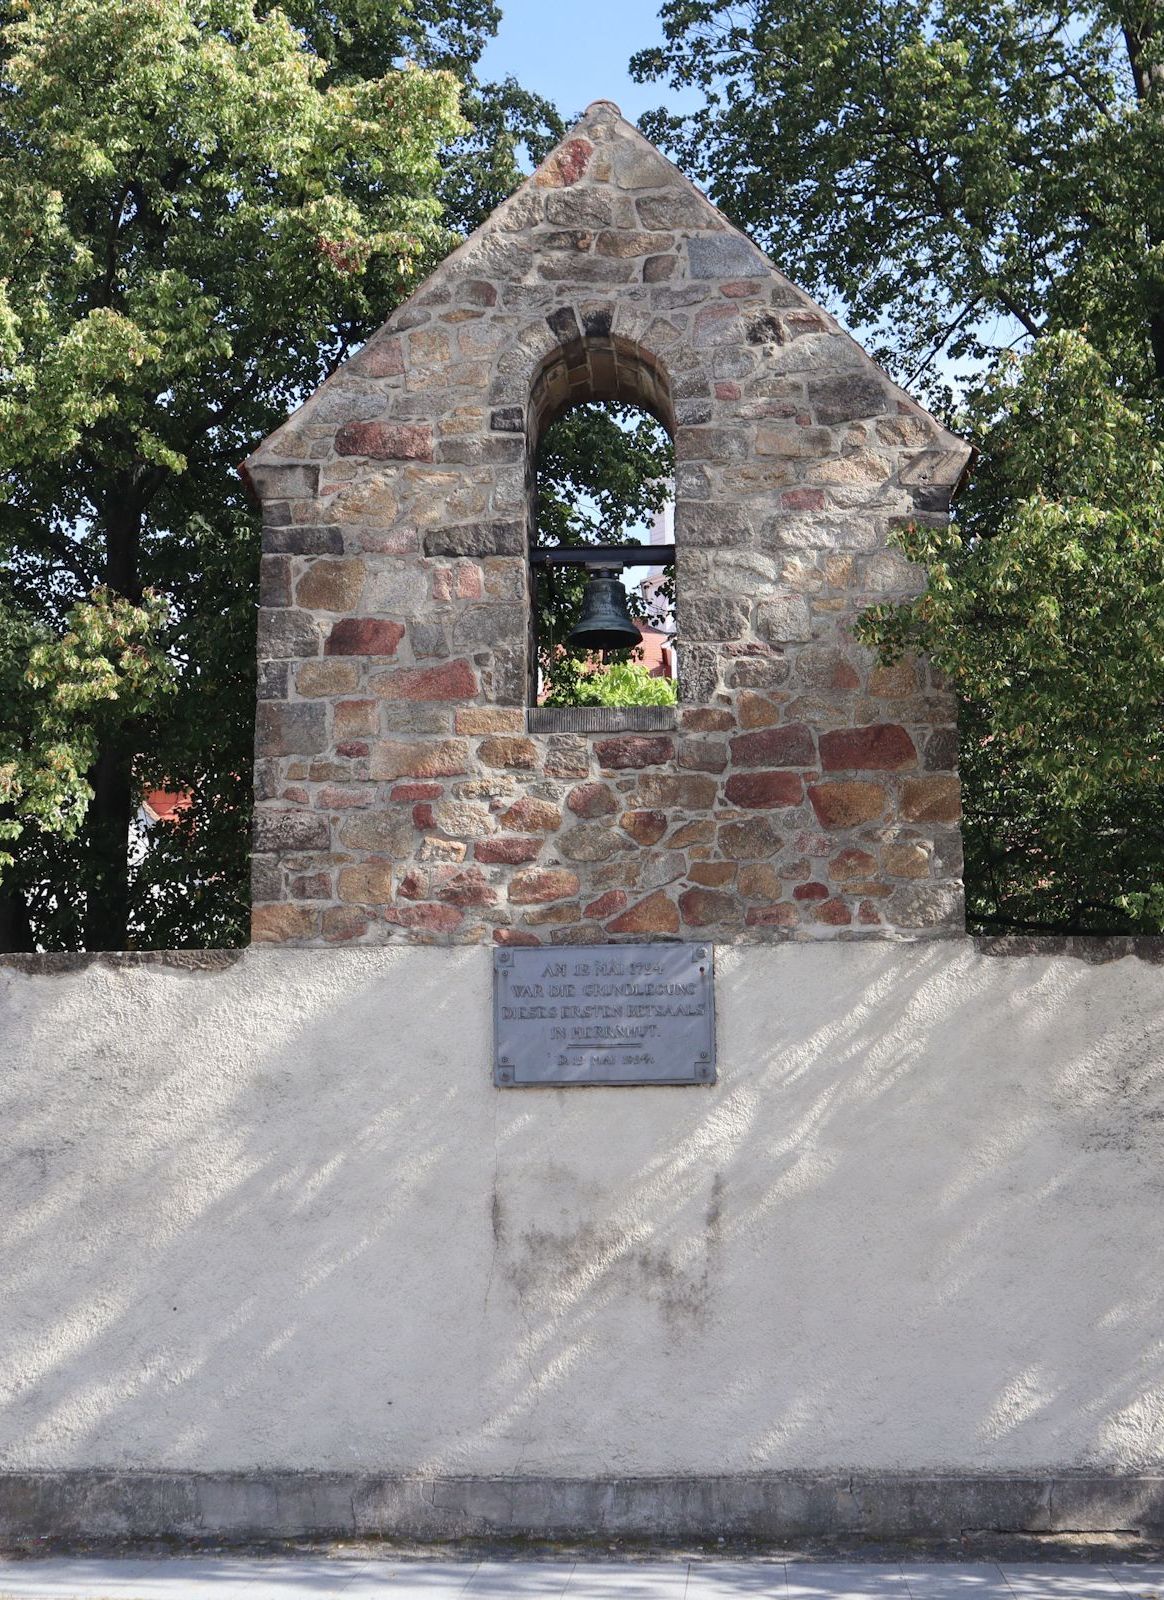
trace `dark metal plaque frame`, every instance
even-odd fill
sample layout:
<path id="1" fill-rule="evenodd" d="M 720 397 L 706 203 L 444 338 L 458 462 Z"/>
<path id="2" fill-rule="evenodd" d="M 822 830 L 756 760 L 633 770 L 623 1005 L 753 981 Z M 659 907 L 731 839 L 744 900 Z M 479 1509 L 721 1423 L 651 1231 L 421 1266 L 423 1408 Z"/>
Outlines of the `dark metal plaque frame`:
<path id="1" fill-rule="evenodd" d="M 714 950 L 710 944 L 652 943 L 512 949 L 494 952 L 494 1084 L 502 1088 L 553 1086 L 707 1085 L 715 1082 Z"/>

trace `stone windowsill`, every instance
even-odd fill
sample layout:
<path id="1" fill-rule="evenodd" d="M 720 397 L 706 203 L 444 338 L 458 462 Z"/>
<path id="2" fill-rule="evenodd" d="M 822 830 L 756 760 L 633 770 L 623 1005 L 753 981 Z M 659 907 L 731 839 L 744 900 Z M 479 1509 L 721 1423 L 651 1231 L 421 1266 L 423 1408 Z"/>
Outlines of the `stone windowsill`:
<path id="1" fill-rule="evenodd" d="M 616 733 L 646 731 L 674 731 L 678 725 L 678 710 L 677 706 L 585 707 L 553 707 L 542 706 L 527 708 L 527 732 L 539 734 L 560 733 Z"/>

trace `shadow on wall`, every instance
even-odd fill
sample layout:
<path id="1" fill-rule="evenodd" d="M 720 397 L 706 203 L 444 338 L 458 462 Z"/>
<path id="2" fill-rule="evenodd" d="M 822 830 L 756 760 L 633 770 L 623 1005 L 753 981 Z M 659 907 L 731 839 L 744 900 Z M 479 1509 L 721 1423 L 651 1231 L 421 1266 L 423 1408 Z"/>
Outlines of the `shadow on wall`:
<path id="1" fill-rule="evenodd" d="M 489 959 L 479 950 L 253 954 L 220 975 L 96 967 L 59 979 L 5 974 L 24 1053 L 4 1076 L 0 1467 L 363 1468 L 441 1474 L 670 1474 L 841 1467 L 1141 1467 L 1158 1461 L 1164 1440 L 1164 1275 L 1160 1226 L 1164 1069 L 1155 974 L 1138 962 L 990 961 L 963 945 L 723 951 L 718 982 L 720 1081 L 715 1089 L 495 1092 L 488 1081 Z"/>

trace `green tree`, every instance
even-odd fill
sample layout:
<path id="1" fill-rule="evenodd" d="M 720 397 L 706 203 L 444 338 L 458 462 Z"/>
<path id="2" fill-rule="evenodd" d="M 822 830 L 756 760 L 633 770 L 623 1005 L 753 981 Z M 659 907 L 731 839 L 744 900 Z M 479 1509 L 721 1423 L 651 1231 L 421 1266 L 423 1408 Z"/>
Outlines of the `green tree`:
<path id="1" fill-rule="evenodd" d="M 235 464 L 366 337 L 445 251 L 516 178 L 519 140 L 537 152 L 559 127 L 551 108 L 512 85 L 478 86 L 471 71 L 499 10 L 480 0 L 290 0 L 280 9 L 226 0 L 0 0 L 0 606 L 57 638 L 67 633 L 70 609 L 100 587 L 138 608 L 151 590 L 167 600 L 151 634 L 176 678 L 171 696 L 125 693 L 100 721 L 84 827 L 20 837 L 0 887 L 9 908 L 0 923 L 54 947 L 237 943 L 245 939 L 258 528 L 237 479 Z M 181 827 L 156 831 L 141 866 L 131 872 L 125 848 L 139 793 L 154 785 L 192 793 Z M 461 89 L 477 128 L 459 114 Z M 20 644 L 9 630 L 9 663 Z"/>
<path id="2" fill-rule="evenodd" d="M 0 871 L 11 866 L 22 838 L 35 850 L 39 835 L 72 840 L 82 827 L 92 792 L 87 775 L 99 753 L 102 733 L 108 724 L 120 722 L 127 703 L 140 715 L 172 689 L 172 668 L 153 640 L 164 618 L 165 602 L 149 594 L 139 606 L 99 589 L 91 599 L 74 604 L 65 619 L 65 631 L 58 635 L 29 616 L 0 605 Z M 0 948 L 27 947 L 31 942 L 31 913 L 26 902 L 0 898 L 0 918 L 16 918 L 10 927 L 0 924 Z"/>
<path id="3" fill-rule="evenodd" d="M 1064 9 L 1045 0 L 885 0 L 874 7 L 847 0 L 667 0 L 662 9 L 665 43 L 635 56 L 631 69 L 640 80 L 666 78 L 675 89 L 702 90 L 702 106 L 689 116 L 662 109 L 643 118 L 644 128 L 809 291 L 839 304 L 852 322 L 880 339 L 878 353 L 898 375 L 942 397 L 939 354 L 976 374 L 1001 348 L 1049 329 L 1088 326 L 1094 344 L 1140 392 L 1164 381 L 1164 129 L 1159 5 L 1147 0 Z"/>
<path id="4" fill-rule="evenodd" d="M 989 467 L 959 526 L 908 529 L 899 542 L 931 574 L 927 592 L 903 607 L 876 607 L 864 617 L 860 634 L 891 660 L 905 651 L 924 651 L 946 673 L 961 700 L 968 853 L 977 870 L 968 885 L 968 910 L 975 923 L 1057 931 L 1164 926 L 1164 887 L 1159 872 L 1164 817 L 1164 445 L 1147 424 L 1143 408 L 1118 395 L 1108 366 L 1080 336 L 1064 333 L 1041 340 L 1032 355 L 999 371 L 983 399 L 982 433 Z"/>
<path id="5" fill-rule="evenodd" d="M 1161 447 L 1164 433 L 1164 77 L 1159 4 L 1089 5 L 1068 12 L 1043 0 L 888 0 L 874 8 L 785 0 L 668 0 L 663 45 L 634 58 L 636 75 L 703 91 L 693 116 L 656 111 L 643 124 L 793 276 L 848 317 L 891 371 L 978 443 L 980 454 L 954 528 L 916 529 L 902 541 L 932 575 L 928 596 L 896 613 L 875 611 L 864 634 L 887 652 L 923 647 L 947 670 L 960 696 L 970 925 L 1054 930 L 1164 929 L 1164 901 L 1154 886 L 1164 868 L 1164 811 L 1159 736 L 1164 629 L 1161 581 Z"/>

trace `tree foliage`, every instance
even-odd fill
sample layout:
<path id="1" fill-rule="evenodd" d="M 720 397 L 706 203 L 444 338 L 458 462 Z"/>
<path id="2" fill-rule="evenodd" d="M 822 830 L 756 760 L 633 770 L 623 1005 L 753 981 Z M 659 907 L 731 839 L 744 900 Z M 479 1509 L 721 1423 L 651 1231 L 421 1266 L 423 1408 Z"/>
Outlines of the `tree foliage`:
<path id="1" fill-rule="evenodd" d="M 65 631 L 59 635 L 11 609 L 0 610 L 0 739 L 5 758 L 0 764 L 0 841 L 16 842 L 29 829 L 74 838 L 82 823 L 91 792 L 86 775 L 97 754 L 103 723 L 119 714 L 122 701 L 141 707 L 161 700 L 172 687 L 172 666 L 153 641 L 164 619 L 165 602 L 150 594 L 139 607 L 99 589 L 91 599 L 74 604 L 65 620 Z M 0 847 L 0 866 L 12 863 L 11 852 Z"/>
<path id="2" fill-rule="evenodd" d="M 634 57 L 634 74 L 702 90 L 702 107 L 688 117 L 662 108 L 642 119 L 646 132 L 670 147 L 680 164 L 807 289 L 842 305 L 851 322 L 879 336 L 879 356 L 909 382 L 929 378 L 940 399 L 945 385 L 934 373 L 938 353 L 976 373 L 1002 346 L 1056 327 L 1089 327 L 1093 340 L 1139 388 L 1164 376 L 1164 128 L 1158 106 L 1161 77 L 1158 7 L 1152 3 L 1065 8 L 1046 0 L 884 0 L 873 8 L 855 0 L 667 0 L 662 11 L 666 42 Z"/>
<path id="3" fill-rule="evenodd" d="M 92 794 L 83 830 L 17 846 L 0 893 L 40 943 L 56 947 L 235 943 L 245 940 L 258 528 L 236 477 L 236 463 L 380 323 L 469 225 L 516 183 L 519 141 L 536 150 L 558 129 L 553 109 L 512 85 L 478 86 L 472 68 L 499 11 L 482 0 L 288 0 L 279 10 L 247 0 L 0 0 L 0 605 L 43 636 L 67 634 L 73 607 L 100 589 L 148 616 L 152 645 L 172 666 L 175 692 L 162 698 L 127 678 L 84 780 Z M 143 862 L 130 873 L 125 842 L 142 787 L 169 787 L 194 796 L 179 828 L 156 830 Z M 147 591 L 165 597 L 165 608 L 149 609 Z"/>
<path id="4" fill-rule="evenodd" d="M 548 705 L 588 705 L 609 707 L 674 705 L 677 700 L 677 689 L 674 680 L 652 676 L 645 664 L 632 659 L 581 671 L 565 692 L 557 683 L 545 699 Z"/>
<path id="5" fill-rule="evenodd" d="M 905 651 L 925 651 L 946 674 L 962 699 L 964 747 L 968 758 L 967 827 L 988 888 L 971 885 L 971 914 L 1033 927 L 1128 926 L 1164 919 L 1164 887 L 1159 884 L 1164 751 L 1164 447 L 1147 424 L 1142 409 L 1117 394 L 1109 367 L 1080 336 L 1065 333 L 1045 338 L 1025 361 L 1010 363 L 995 375 L 980 401 L 987 464 L 980 489 L 959 525 L 905 531 L 898 542 L 930 573 L 927 591 L 904 607 L 876 607 L 864 617 L 860 634 L 891 659 Z M 1080 866 L 1095 857 L 1102 890 Z"/>
<path id="6" fill-rule="evenodd" d="M 914 529 L 902 542 L 930 570 L 930 592 L 898 612 L 876 610 L 864 633 L 885 652 L 925 648 L 949 674 L 961 698 L 968 904 L 974 926 L 1070 929 L 1164 929 L 1164 802 L 1159 731 L 1162 663 L 1161 468 L 1164 433 L 1164 66 L 1158 4 L 1089 4 L 1067 12 L 1046 0 L 887 0 L 879 6 L 798 0 L 667 0 L 664 44 L 634 58 L 636 74 L 703 91 L 693 116 L 657 110 L 643 124 L 790 273 L 860 328 L 880 359 L 979 445 L 979 457 L 955 527 Z"/>

